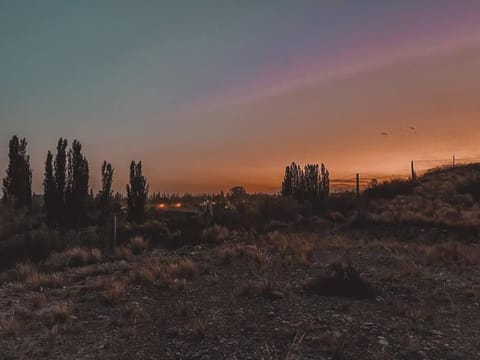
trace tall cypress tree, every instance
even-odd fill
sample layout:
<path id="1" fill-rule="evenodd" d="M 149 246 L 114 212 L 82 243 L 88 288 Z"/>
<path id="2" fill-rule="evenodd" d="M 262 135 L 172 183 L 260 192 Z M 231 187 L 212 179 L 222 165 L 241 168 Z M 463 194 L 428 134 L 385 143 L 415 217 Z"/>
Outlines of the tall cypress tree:
<path id="1" fill-rule="evenodd" d="M 284 181 L 283 179 L 282 185 L 282 189 L 281 194 L 284 196 L 292 196 L 293 194 L 293 180 L 291 168 L 290 166 L 287 166 L 285 170 Z"/>
<path id="2" fill-rule="evenodd" d="M 24 137 L 21 141 L 17 136 L 13 136 L 9 143 L 9 163 L 3 183 L 3 199 L 7 202 L 12 202 L 15 208 L 18 209 L 24 208 L 31 209 L 32 203 L 32 194 L 31 190 L 32 176 L 32 172 L 30 166 L 30 160 L 27 151 L 27 147 L 28 143 Z"/>
<path id="3" fill-rule="evenodd" d="M 53 157 L 52 153 L 48 150 L 45 166 L 44 180 L 43 184 L 44 188 L 44 203 L 46 215 L 46 219 L 47 225 L 50 229 L 54 228 L 57 224 L 57 220 L 56 203 L 57 199 L 56 188 L 56 184 L 53 172 Z"/>
<path id="4" fill-rule="evenodd" d="M 65 224 L 65 203 L 66 179 L 67 157 L 66 151 L 67 145 L 67 140 L 60 138 L 57 144 L 57 153 L 55 159 L 54 165 L 55 175 L 56 193 L 55 210 L 55 216 L 57 224 L 63 227 Z"/>
<path id="5" fill-rule="evenodd" d="M 77 228 L 85 224 L 87 216 L 86 211 L 89 192 L 89 168 L 88 163 L 82 152 L 82 144 L 76 140 L 74 140 L 71 148 L 68 153 L 68 169 L 65 196 L 65 200 L 67 216 L 66 226 L 73 228 Z"/>
<path id="6" fill-rule="evenodd" d="M 133 222 L 142 223 L 145 221 L 145 206 L 148 195 L 148 187 L 147 182 L 145 178 L 142 173 L 142 164 L 140 161 L 137 165 L 133 160 L 130 166 L 130 184 L 126 186 L 127 193 L 128 215 L 128 219 Z"/>
<path id="7" fill-rule="evenodd" d="M 102 177 L 102 188 L 99 194 L 100 202 L 100 214 L 99 223 L 104 224 L 107 220 L 112 211 L 112 202 L 113 194 L 112 187 L 114 170 L 111 164 L 105 161 L 102 165 L 101 173 Z"/>

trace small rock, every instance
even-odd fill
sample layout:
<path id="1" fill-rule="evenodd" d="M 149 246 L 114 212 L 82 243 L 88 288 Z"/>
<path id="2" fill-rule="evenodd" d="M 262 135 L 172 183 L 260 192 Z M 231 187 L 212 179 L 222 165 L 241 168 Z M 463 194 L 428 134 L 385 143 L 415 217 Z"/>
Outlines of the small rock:
<path id="1" fill-rule="evenodd" d="M 389 346 L 389 342 L 383 337 L 378 337 L 379 341 L 378 343 L 381 345 L 385 346 Z"/>

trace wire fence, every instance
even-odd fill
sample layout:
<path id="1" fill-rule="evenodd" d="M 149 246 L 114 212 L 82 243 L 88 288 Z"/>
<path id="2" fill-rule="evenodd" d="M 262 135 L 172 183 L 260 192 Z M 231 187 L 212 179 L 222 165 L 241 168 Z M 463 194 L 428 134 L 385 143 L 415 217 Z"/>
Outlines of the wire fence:
<path id="1" fill-rule="evenodd" d="M 457 158 L 453 156 L 449 159 L 422 159 L 412 160 L 410 166 L 405 168 L 410 168 L 412 165 L 414 171 L 417 176 L 422 175 L 432 170 L 437 169 L 453 167 L 457 165 L 464 165 L 474 163 L 480 163 L 480 157 L 473 157 Z M 395 174 L 381 175 L 369 173 L 359 173 L 359 185 L 360 189 L 365 189 L 374 181 L 381 182 L 396 179 L 406 179 L 411 178 L 412 172 L 404 171 L 406 172 Z M 356 173 L 351 178 L 347 177 L 330 179 L 331 188 L 333 192 L 350 190 L 355 191 L 357 184 Z"/>

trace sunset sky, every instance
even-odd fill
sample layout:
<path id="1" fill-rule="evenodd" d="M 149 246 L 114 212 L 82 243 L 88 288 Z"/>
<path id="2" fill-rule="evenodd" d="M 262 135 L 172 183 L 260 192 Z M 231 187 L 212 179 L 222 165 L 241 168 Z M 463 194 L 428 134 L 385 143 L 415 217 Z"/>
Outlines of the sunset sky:
<path id="1" fill-rule="evenodd" d="M 151 191 L 170 192 L 213 192 L 241 183 L 250 191 L 274 191 L 279 188 L 285 165 L 292 161 L 326 163 L 332 178 L 353 178 L 356 171 L 367 176 L 407 174 L 411 159 L 480 158 L 480 1 L 457 0 L 391 1 L 322 1 L 318 0 L 212 1 L 96 1 L 30 1 L 0 0 L 0 172 L 7 167 L 8 140 L 15 134 L 28 139 L 33 171 L 33 191 L 42 192 L 43 165 L 48 149 L 53 150 L 59 137 L 81 140 L 90 165 L 92 187 L 98 189 L 101 162 L 108 159 L 116 169 L 114 188 L 124 192 L 130 160 L 142 160 Z"/>

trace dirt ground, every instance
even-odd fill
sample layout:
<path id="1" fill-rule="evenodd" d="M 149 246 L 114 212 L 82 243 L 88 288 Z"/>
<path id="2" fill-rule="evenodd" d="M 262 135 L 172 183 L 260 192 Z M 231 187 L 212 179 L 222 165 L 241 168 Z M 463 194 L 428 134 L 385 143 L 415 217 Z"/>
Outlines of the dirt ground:
<path id="1" fill-rule="evenodd" d="M 175 251 L 151 250 L 124 260 L 105 260 L 101 263 L 65 269 L 60 287 L 32 287 L 23 282 L 7 281 L 0 286 L 0 317 L 2 324 L 0 343 L 0 359 L 438 359 L 480 359 L 480 267 L 479 263 L 480 249 L 477 245 L 456 245 L 449 243 L 433 246 L 396 240 L 368 241 L 368 236 L 295 234 L 295 240 L 306 239 L 314 246 L 304 259 L 301 253 L 292 257 L 288 249 L 262 242 L 231 239 L 223 243 L 183 248 Z M 358 271 L 361 278 L 375 289 L 374 297 L 364 298 L 322 296 L 304 287 L 313 279 L 333 277 L 331 263 L 350 263 Z M 187 258 L 194 262 L 194 274 L 180 275 L 166 282 L 157 280 L 143 281 L 135 274 L 158 259 L 165 263 Z"/>

